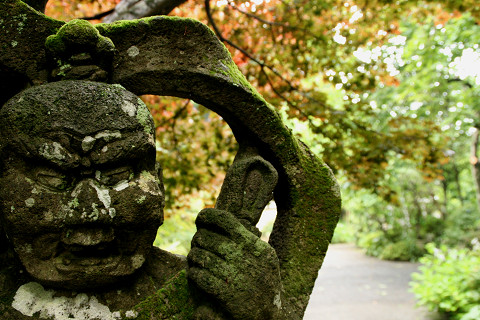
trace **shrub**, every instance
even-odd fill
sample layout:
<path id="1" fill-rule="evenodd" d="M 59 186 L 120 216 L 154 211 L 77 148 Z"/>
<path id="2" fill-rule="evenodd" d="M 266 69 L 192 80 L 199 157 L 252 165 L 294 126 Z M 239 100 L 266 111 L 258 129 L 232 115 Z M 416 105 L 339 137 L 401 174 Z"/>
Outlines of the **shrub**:
<path id="1" fill-rule="evenodd" d="M 387 243 L 387 241 L 382 231 L 375 231 L 366 234 L 362 234 L 357 243 L 360 247 L 366 250 L 366 254 L 377 257 L 380 255 Z"/>
<path id="2" fill-rule="evenodd" d="M 476 305 L 472 307 L 467 314 L 463 315 L 460 320 L 476 320 L 480 319 L 480 305 Z"/>
<path id="3" fill-rule="evenodd" d="M 194 220 L 195 220 L 196 214 L 183 211 L 182 213 L 176 214 L 169 217 L 164 222 L 157 232 L 157 236 L 154 242 L 154 246 L 160 247 L 162 249 L 175 254 L 187 255 L 190 250 L 190 245 L 192 238 L 196 231 Z"/>
<path id="4" fill-rule="evenodd" d="M 394 243 L 387 244 L 383 249 L 379 256 L 381 259 L 385 260 L 408 261 L 415 260 L 420 256 L 422 252 L 417 246 L 414 241 L 405 240 L 401 240 L 401 241 Z"/>
<path id="5" fill-rule="evenodd" d="M 468 320 L 479 312 L 480 300 L 480 253 L 478 250 L 458 249 L 448 249 L 445 245 L 437 249 L 432 243 L 426 246 L 428 253 L 425 257 L 419 259 L 422 265 L 419 269 L 420 273 L 413 274 L 412 290 L 415 294 L 420 305 L 424 305 L 431 311 L 435 311 L 449 316 L 454 319 Z"/>
<path id="6" fill-rule="evenodd" d="M 332 243 L 353 243 L 354 241 L 354 237 L 355 231 L 353 226 L 347 222 L 339 221 L 335 229 L 334 235 L 332 241 Z"/>

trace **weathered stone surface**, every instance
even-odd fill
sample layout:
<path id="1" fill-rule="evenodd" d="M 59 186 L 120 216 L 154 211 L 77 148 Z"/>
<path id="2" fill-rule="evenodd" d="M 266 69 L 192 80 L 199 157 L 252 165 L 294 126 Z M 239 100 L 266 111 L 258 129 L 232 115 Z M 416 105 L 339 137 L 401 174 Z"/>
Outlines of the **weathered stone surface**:
<path id="1" fill-rule="evenodd" d="M 65 23 L 63 22 L 51 19 L 18 0 L 0 0 L 0 105 L 4 103 L 10 98 L 17 93 L 28 86 L 46 83 L 48 78 L 47 63 L 45 48 L 45 38 L 54 33 Z"/>
<path id="2" fill-rule="evenodd" d="M 331 171 L 300 142 L 292 134 L 275 111 L 240 74 L 226 49 L 205 25 L 190 19 L 159 17 L 95 26 L 98 32 L 83 22 L 74 22 L 59 29 L 65 23 L 49 19 L 18 0 L 1 0 L 0 5 L 0 25 L 10 32 L 0 34 L 0 86 L 0 104 L 29 86 L 34 86 L 11 99 L 2 109 L 0 115 L 0 227 L 5 229 L 0 234 L 0 308 L 13 319 L 22 319 L 34 309 L 33 318 L 60 317 L 40 304 L 22 305 L 22 295 L 32 293 L 65 298 L 67 307 L 76 298 L 109 313 L 105 320 L 135 316 L 139 319 L 301 319 L 340 212 L 340 193 Z M 240 146 L 235 162 L 228 174 L 216 208 L 202 211 L 197 218 L 197 231 L 188 260 L 150 247 L 155 231 L 162 220 L 162 185 L 153 161 L 155 153 L 152 120 L 136 95 L 147 94 L 182 96 L 195 100 L 221 115 L 230 125 Z M 279 212 L 268 244 L 261 241 L 254 226 L 263 207 L 273 193 Z M 61 81 L 43 86 L 49 79 L 67 78 L 108 80 L 127 88 L 84 81 Z M 55 70 L 50 61 L 61 61 L 74 66 L 64 75 Z M 62 307 L 74 317 L 85 310 L 79 308 L 71 312 Z M 91 78 L 98 68 L 108 74 Z M 115 47 L 111 69 L 108 61 Z M 24 33 L 19 27 L 28 26 L 29 33 Z M 85 295 L 73 294 L 72 290 L 84 291 Z"/>

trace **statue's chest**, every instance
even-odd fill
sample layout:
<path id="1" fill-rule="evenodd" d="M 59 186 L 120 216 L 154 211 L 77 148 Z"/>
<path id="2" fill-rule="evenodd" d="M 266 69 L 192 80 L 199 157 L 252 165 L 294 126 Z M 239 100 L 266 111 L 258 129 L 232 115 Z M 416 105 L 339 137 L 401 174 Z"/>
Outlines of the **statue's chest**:
<path id="1" fill-rule="evenodd" d="M 136 294 L 131 290 L 116 290 L 98 295 L 91 295 L 84 293 L 75 293 L 65 296 L 51 289 L 46 289 L 41 285 L 35 282 L 30 282 L 23 285 L 18 289 L 11 303 L 6 301 L 0 302 L 0 310 L 3 316 L 11 320 L 41 319 L 56 320 L 109 320 L 132 319 L 192 319 L 196 304 L 192 296 L 192 291 L 188 284 L 185 271 L 182 271 L 170 280 L 159 290 L 152 290 L 147 294 Z"/>

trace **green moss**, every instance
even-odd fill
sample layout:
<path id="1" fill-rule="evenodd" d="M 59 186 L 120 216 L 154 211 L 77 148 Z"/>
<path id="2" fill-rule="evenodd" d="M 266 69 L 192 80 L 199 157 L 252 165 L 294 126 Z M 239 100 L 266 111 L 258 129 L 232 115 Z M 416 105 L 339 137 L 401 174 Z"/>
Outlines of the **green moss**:
<path id="1" fill-rule="evenodd" d="M 229 59 L 225 59 L 220 61 L 221 65 L 225 67 L 223 70 L 218 70 L 222 73 L 228 77 L 235 84 L 240 85 L 248 89 L 253 94 L 254 94 L 262 100 L 264 100 L 263 98 L 252 85 L 251 85 L 240 71 L 237 66 L 233 61 L 231 58 Z"/>
<path id="2" fill-rule="evenodd" d="M 95 25 L 95 28 L 103 35 L 108 37 L 108 34 L 111 33 L 113 34 L 124 30 L 128 30 L 130 28 L 136 27 L 140 21 L 148 22 L 148 20 L 153 19 L 151 17 L 138 20 L 127 20 L 117 21 L 112 23 L 106 24 L 99 24 Z"/>
<path id="3" fill-rule="evenodd" d="M 51 36 L 47 37 L 45 44 L 46 47 L 49 51 L 57 53 L 65 51 L 66 48 L 64 43 L 61 37 L 59 37 L 56 35 L 49 35 Z"/>
<path id="4" fill-rule="evenodd" d="M 106 53 L 108 54 L 113 53 L 115 47 L 113 43 L 109 38 L 103 37 L 95 27 L 87 21 L 83 20 L 75 19 L 62 26 L 55 35 L 50 35 L 45 42 L 46 49 L 57 55 L 62 55 L 69 54 L 65 51 L 70 50 L 76 51 L 75 49 L 79 48 L 85 51 L 95 51 L 101 53 Z"/>
<path id="5" fill-rule="evenodd" d="M 138 106 L 136 118 L 140 124 L 144 127 L 144 131 L 148 134 L 153 134 L 152 130 L 151 115 L 148 109 L 144 104 L 143 101 L 139 107 Z M 140 98 L 139 101 L 141 101 Z"/>
<path id="6" fill-rule="evenodd" d="M 185 270 L 180 272 L 173 278 L 161 289 L 133 308 L 138 312 L 137 320 L 147 320 L 154 319 L 158 320 L 165 319 L 172 319 L 183 320 L 192 319 L 195 310 L 195 306 L 188 283 L 188 281 Z"/>
<path id="7" fill-rule="evenodd" d="M 100 36 L 100 38 L 98 42 L 97 43 L 97 50 L 100 52 L 108 52 L 113 51 L 115 47 L 113 41 L 110 39 L 106 37 Z"/>
<path id="8" fill-rule="evenodd" d="M 61 27 L 56 36 L 60 38 L 66 42 L 73 42 L 80 45 L 87 45 L 92 43 L 96 43 L 100 37 L 98 30 L 91 24 L 87 20 L 74 19 L 65 25 Z"/>
<path id="9" fill-rule="evenodd" d="M 294 204 L 297 218 L 302 223 L 297 223 L 292 232 L 303 236 L 302 244 L 292 256 L 288 258 L 288 263 L 282 266 L 287 281 L 284 282 L 284 287 L 289 296 L 307 299 L 305 285 L 309 282 L 307 277 L 312 277 L 311 284 L 313 284 L 315 273 L 305 269 L 307 267 L 314 268 L 320 266 L 323 261 L 324 255 L 331 240 L 336 225 L 338 221 L 341 205 L 339 189 L 330 170 L 317 159 L 310 155 L 300 152 L 300 162 L 298 167 L 303 171 L 300 176 L 307 177 L 316 176 L 315 180 L 306 179 L 301 181 L 296 181 L 296 187 L 291 190 L 292 203 Z M 292 279 L 301 279 L 305 281 L 292 281 Z M 297 245 L 290 242 L 291 247 Z"/>
<path id="10" fill-rule="evenodd" d="M 128 29 L 137 27 L 139 24 L 143 24 L 150 25 L 154 21 L 160 19 L 168 21 L 176 22 L 180 21 L 185 24 L 198 25 L 202 23 L 197 20 L 189 18 L 185 18 L 173 16 L 155 16 L 134 20 L 129 20 L 117 21 L 112 23 L 104 24 L 105 23 L 95 25 L 95 27 L 104 36 L 108 37 L 108 34 L 116 34 Z M 178 24 L 171 23 L 172 27 L 177 28 Z M 208 31 L 209 30 L 207 26 Z"/>

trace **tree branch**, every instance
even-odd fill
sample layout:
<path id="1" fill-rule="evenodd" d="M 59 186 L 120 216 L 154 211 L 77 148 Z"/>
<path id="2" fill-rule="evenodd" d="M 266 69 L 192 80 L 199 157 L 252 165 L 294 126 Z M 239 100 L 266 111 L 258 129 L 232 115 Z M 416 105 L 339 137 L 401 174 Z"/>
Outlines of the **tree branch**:
<path id="1" fill-rule="evenodd" d="M 150 16 L 159 15 L 167 15 L 174 9 L 187 1 L 188 0 L 122 0 L 114 9 L 112 13 L 108 15 L 104 18 L 103 22 L 109 23 L 120 20 L 129 20 L 141 18 Z"/>
<path id="2" fill-rule="evenodd" d="M 178 140 L 177 136 L 175 132 L 176 128 L 177 120 L 187 108 L 191 101 L 192 100 L 187 100 L 185 104 L 179 109 L 178 109 L 172 117 L 173 121 L 171 125 L 171 129 L 173 134 L 173 140 L 174 148 L 177 152 L 179 158 L 182 159 L 182 153 L 179 148 L 178 145 Z"/>
<path id="3" fill-rule="evenodd" d="M 448 82 L 462 82 L 460 83 L 467 87 L 471 89 L 472 87 L 473 89 L 473 85 L 464 79 L 456 78 L 451 78 L 446 81 Z"/>
<path id="4" fill-rule="evenodd" d="M 107 11 L 97 14 L 93 16 L 85 17 L 79 19 L 86 20 L 96 20 L 104 18 L 104 17 L 109 15 L 113 13 L 115 9 L 116 8 L 114 8 Z"/>
<path id="5" fill-rule="evenodd" d="M 300 95 L 325 107 L 327 107 L 326 105 L 309 96 L 304 92 L 294 85 L 291 81 L 287 79 L 277 70 L 274 67 L 267 64 L 255 57 L 247 51 L 238 45 L 223 36 L 220 31 L 213 18 L 210 5 L 210 0 L 205 0 L 205 7 L 208 21 L 211 25 L 215 33 L 219 39 L 239 51 L 248 58 L 260 66 L 261 70 L 267 77 L 267 79 L 275 94 L 283 100 L 287 102 L 290 106 L 297 110 L 308 119 L 308 115 L 302 111 L 294 103 L 289 100 L 278 91 L 273 84 L 269 76 L 266 74 L 265 69 L 269 70 L 289 86 L 289 91 L 294 91 L 299 93 Z"/>
<path id="6" fill-rule="evenodd" d="M 268 25 L 282 27 L 289 29 L 296 29 L 298 28 L 283 23 L 270 21 L 264 19 L 252 13 L 241 9 L 237 6 L 231 1 L 228 1 L 228 5 L 233 9 L 249 17 L 259 21 L 260 22 Z"/>

